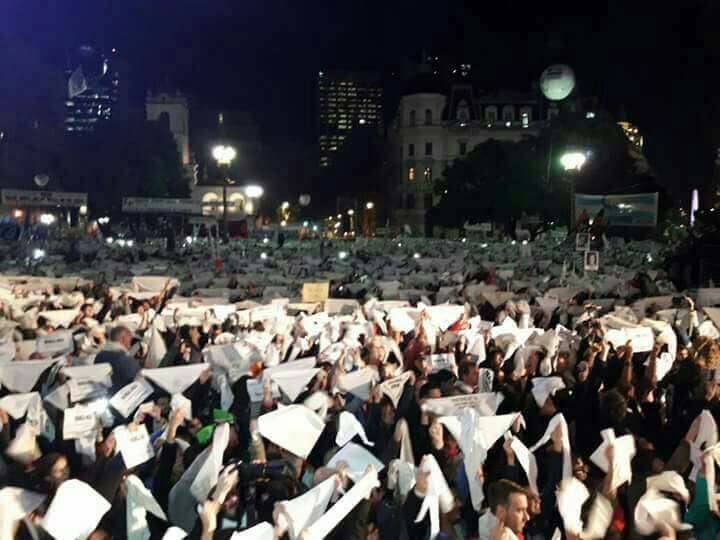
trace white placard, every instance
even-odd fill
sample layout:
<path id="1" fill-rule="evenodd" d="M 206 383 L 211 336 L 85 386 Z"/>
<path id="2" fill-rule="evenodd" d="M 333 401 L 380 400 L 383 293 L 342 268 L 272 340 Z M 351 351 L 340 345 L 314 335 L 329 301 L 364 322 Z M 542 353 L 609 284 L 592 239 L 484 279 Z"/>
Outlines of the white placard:
<path id="1" fill-rule="evenodd" d="M 43 355 L 56 356 L 73 352 L 74 348 L 73 333 L 67 330 L 64 331 L 56 331 L 44 336 L 37 337 L 37 351 Z"/>
<path id="2" fill-rule="evenodd" d="M 136 430 L 131 431 L 125 426 L 120 426 L 114 430 L 117 449 L 122 455 L 126 468 L 130 469 L 146 462 L 154 457 L 154 452 L 145 424 L 138 426 Z"/>
<path id="3" fill-rule="evenodd" d="M 140 380 L 130 383 L 124 387 L 113 396 L 110 401 L 110 405 L 123 417 L 128 418 L 141 403 L 149 396 L 153 393 L 153 389 L 151 385 L 144 380 Z"/>
<path id="4" fill-rule="evenodd" d="M 84 438 L 95 430 L 98 424 L 96 414 L 89 406 L 77 405 L 74 407 L 65 409 L 64 413 L 63 428 L 63 436 L 64 440 L 68 440 Z"/>

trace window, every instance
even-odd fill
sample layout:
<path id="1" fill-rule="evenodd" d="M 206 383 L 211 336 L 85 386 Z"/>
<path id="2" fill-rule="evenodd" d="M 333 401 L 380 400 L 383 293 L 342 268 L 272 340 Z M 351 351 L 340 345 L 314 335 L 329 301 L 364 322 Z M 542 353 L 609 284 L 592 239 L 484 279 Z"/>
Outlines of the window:
<path id="1" fill-rule="evenodd" d="M 410 126 L 414 126 L 416 123 L 416 112 L 415 110 L 411 110 L 409 114 L 409 124 Z"/>
<path id="2" fill-rule="evenodd" d="M 414 181 L 415 179 L 415 168 L 413 167 L 409 167 L 408 172 L 408 181 Z"/>
<path id="3" fill-rule="evenodd" d="M 427 156 L 431 156 L 433 153 L 433 147 L 432 142 L 426 142 L 425 145 L 425 155 Z"/>
<path id="4" fill-rule="evenodd" d="M 408 144 L 408 149 L 407 153 L 408 157 L 413 157 L 415 154 L 415 150 L 414 145 L 415 144 L 412 143 Z"/>
<path id="5" fill-rule="evenodd" d="M 427 125 L 431 125 L 432 123 L 432 112 L 430 109 L 426 109 L 425 112 L 425 124 Z"/>
<path id="6" fill-rule="evenodd" d="M 430 182 L 432 179 L 432 168 L 430 167 L 426 167 L 424 171 L 424 178 L 426 182 Z"/>
<path id="7" fill-rule="evenodd" d="M 470 117 L 470 108 L 468 102 L 464 99 L 459 102 L 456 113 L 456 118 L 459 122 L 464 123 L 469 122 L 471 118 Z"/>
<path id="8" fill-rule="evenodd" d="M 465 155 L 467 152 L 467 143 L 464 141 L 459 141 L 459 154 L 461 155 Z"/>
<path id="9" fill-rule="evenodd" d="M 424 195 L 424 207 L 425 209 L 429 209 L 433 207 L 433 198 L 432 194 L 428 193 Z"/>
<path id="10" fill-rule="evenodd" d="M 503 107 L 503 121 L 506 122 L 513 122 L 515 119 L 515 110 L 513 106 L 508 105 L 508 106 Z"/>
<path id="11" fill-rule="evenodd" d="M 497 122 L 498 114 L 497 109 L 498 108 L 494 106 L 490 106 L 486 108 L 485 113 L 485 118 L 486 122 L 490 123 L 494 123 Z"/>
<path id="12" fill-rule="evenodd" d="M 405 200 L 405 205 L 406 209 L 411 210 L 415 208 L 415 196 L 412 194 L 407 194 Z"/>

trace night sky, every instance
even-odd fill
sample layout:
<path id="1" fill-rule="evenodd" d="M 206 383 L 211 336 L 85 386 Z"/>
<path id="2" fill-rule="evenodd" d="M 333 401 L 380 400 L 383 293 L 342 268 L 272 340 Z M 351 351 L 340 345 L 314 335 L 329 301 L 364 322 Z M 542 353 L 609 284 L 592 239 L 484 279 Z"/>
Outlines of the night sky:
<path id="1" fill-rule="evenodd" d="M 249 110 L 268 143 L 284 149 L 311 145 L 314 133 L 314 85 L 319 68 L 374 69 L 388 74 L 401 65 L 419 60 L 422 52 L 446 55 L 472 63 L 476 79 L 486 88 L 526 90 L 548 64 L 562 61 L 574 67 L 583 93 L 596 95 L 614 113 L 623 105 L 629 120 L 637 124 L 646 138 L 646 155 L 668 184 L 698 181 L 712 172 L 712 153 L 718 91 L 718 16 L 710 1 L 674 3 L 665 8 L 653 2 L 547 3 L 501 2 L 494 6 L 487 2 L 380 0 L 322 2 L 290 0 L 28 0 L 2 2 L 0 28 L 55 57 L 62 49 L 89 42 L 108 49 L 115 46 L 128 64 L 131 96 L 139 105 L 146 89 L 168 81 L 191 95 L 197 104 Z M 584 16 L 569 15 L 582 9 Z"/>

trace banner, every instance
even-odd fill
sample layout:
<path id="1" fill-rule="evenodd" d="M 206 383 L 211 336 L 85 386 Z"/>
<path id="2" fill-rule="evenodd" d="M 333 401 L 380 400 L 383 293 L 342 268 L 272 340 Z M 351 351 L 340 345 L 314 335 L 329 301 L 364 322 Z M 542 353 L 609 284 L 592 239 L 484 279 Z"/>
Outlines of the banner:
<path id="1" fill-rule="evenodd" d="M 26 207 L 24 206 L 63 207 L 76 207 L 87 206 L 87 194 L 74 192 L 57 192 L 5 189 L 0 190 L 1 201 L 3 205 Z"/>
<path id="2" fill-rule="evenodd" d="M 604 210 L 603 220 L 610 227 L 626 226 L 637 227 L 656 227 L 658 219 L 658 193 L 646 193 L 642 194 L 610 195 L 597 195 L 575 194 L 575 220 L 577 221 L 584 211 L 590 219 L 594 219 L 600 211 Z"/>
<path id="3" fill-rule="evenodd" d="M 201 214 L 201 209 L 200 204 L 190 199 L 168 198 L 153 198 L 131 197 L 124 197 L 122 200 L 122 211 L 129 213 L 172 213 Z"/>

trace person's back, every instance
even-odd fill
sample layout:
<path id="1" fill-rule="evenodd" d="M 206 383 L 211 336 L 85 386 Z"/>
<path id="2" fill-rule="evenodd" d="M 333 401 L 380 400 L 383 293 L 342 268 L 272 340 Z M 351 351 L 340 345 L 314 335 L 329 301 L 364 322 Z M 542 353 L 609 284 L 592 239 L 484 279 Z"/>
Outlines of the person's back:
<path id="1" fill-rule="evenodd" d="M 112 329 L 110 333 L 110 340 L 102 351 L 98 353 L 95 359 L 95 364 L 101 364 L 106 363 L 111 365 L 112 369 L 112 386 L 111 391 L 116 392 L 134 380 L 140 370 L 140 365 L 135 359 L 128 355 L 128 350 L 131 344 L 133 333 L 125 327 L 119 326 Z"/>

